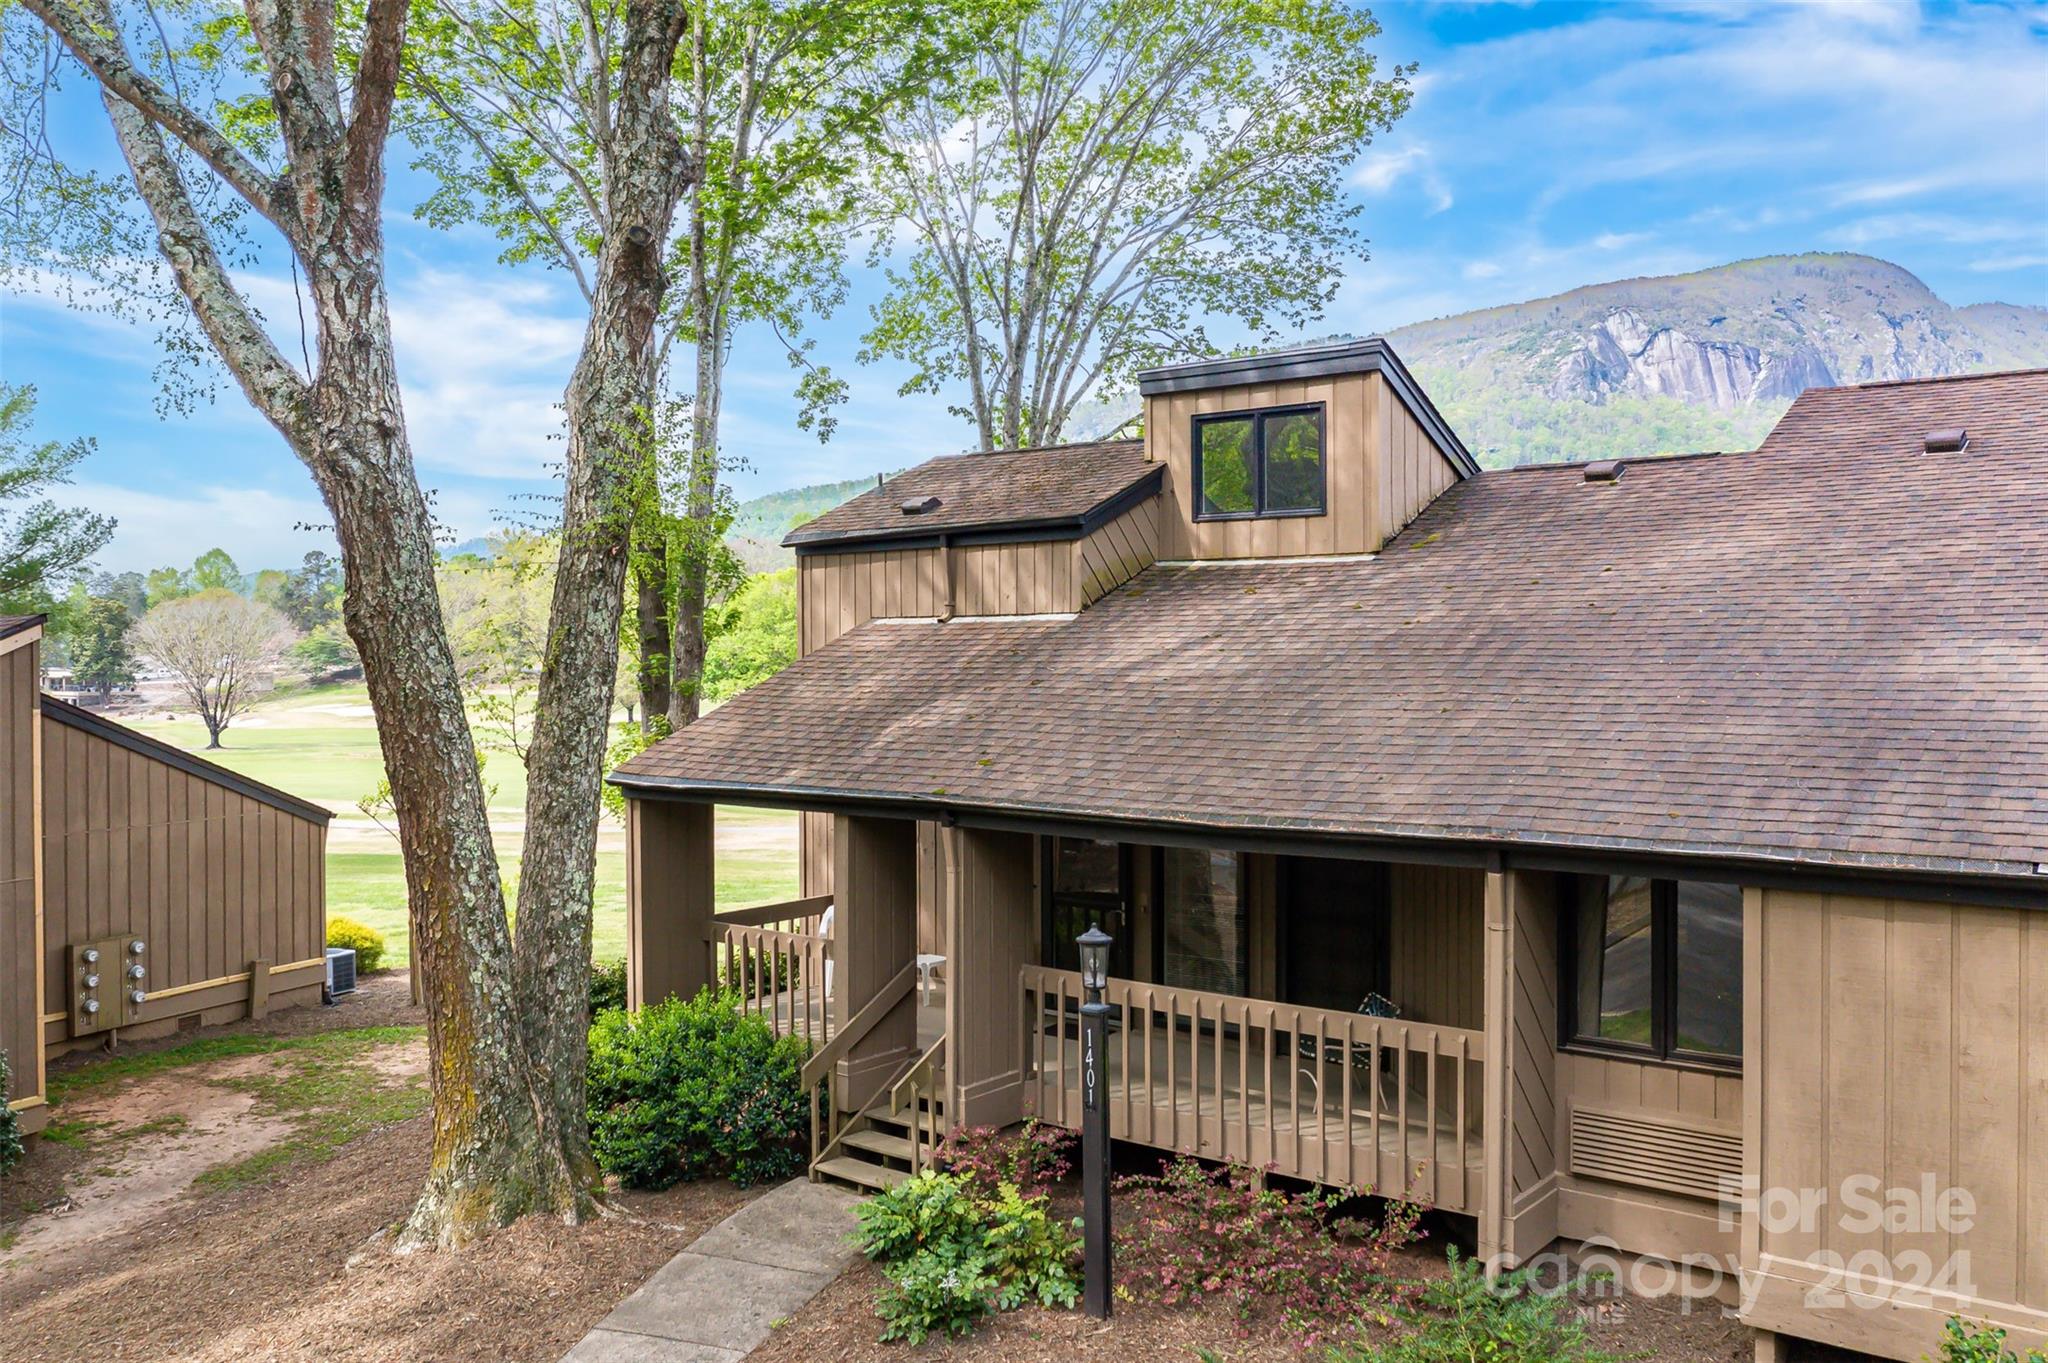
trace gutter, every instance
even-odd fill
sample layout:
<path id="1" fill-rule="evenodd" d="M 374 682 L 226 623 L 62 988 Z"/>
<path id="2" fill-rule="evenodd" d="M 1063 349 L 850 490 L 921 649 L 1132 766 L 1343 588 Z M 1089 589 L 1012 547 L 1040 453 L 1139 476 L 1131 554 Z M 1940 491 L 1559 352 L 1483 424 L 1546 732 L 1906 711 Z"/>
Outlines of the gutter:
<path id="1" fill-rule="evenodd" d="M 2048 875 L 2032 872 L 2028 863 L 1932 858 L 1843 857 L 1819 859 L 1786 848 L 1737 852 L 1711 845 L 1681 846 L 1637 842 L 1390 830 L 1350 833 L 1285 825 L 1208 824 L 1189 820 L 1090 815 L 1041 805 L 961 804 L 943 795 L 913 796 L 615 773 L 606 780 L 635 798 L 730 804 L 926 821 L 963 827 L 1271 853 L 1461 866 L 1490 870 L 1522 869 L 1583 873 L 1659 875 L 1683 879 L 1720 879 L 1776 888 L 2048 910 Z"/>

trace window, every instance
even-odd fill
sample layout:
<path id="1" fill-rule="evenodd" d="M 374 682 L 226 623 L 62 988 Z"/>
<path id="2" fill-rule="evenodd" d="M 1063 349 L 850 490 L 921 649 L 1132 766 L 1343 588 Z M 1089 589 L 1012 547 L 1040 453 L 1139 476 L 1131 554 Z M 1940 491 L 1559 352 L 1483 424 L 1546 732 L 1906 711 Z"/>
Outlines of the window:
<path id="1" fill-rule="evenodd" d="M 1742 1048 L 1742 894 L 1739 885 L 1626 876 L 1580 877 L 1574 910 L 1567 916 L 1568 941 L 1565 956 L 1571 976 L 1566 995 L 1565 1033 L 1573 1045 L 1664 1060 L 1739 1067 Z"/>
<path id="2" fill-rule="evenodd" d="M 1322 514 L 1325 510 L 1323 454 L 1323 409 L 1321 404 L 1194 418 L 1193 479 L 1198 489 L 1197 520 Z"/>
<path id="3" fill-rule="evenodd" d="M 1161 853 L 1162 983 L 1235 996 L 1248 994 L 1249 955 L 1246 907 L 1243 891 L 1242 858 L 1239 853 L 1168 846 Z"/>

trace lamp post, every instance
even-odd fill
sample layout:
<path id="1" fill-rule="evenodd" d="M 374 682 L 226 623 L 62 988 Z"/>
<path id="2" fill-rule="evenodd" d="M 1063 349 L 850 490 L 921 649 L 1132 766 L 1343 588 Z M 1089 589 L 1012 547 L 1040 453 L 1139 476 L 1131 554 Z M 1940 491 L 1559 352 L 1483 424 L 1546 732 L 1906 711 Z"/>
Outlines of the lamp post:
<path id="1" fill-rule="evenodd" d="M 1084 1313 L 1096 1319 L 1107 1319 L 1111 1314 L 1111 1243 L 1108 1112 L 1101 1069 L 1106 1050 L 1106 1024 L 1110 1009 L 1103 999 L 1112 937 L 1093 924 L 1078 940 L 1084 998 L 1081 1007 L 1083 1118 Z"/>

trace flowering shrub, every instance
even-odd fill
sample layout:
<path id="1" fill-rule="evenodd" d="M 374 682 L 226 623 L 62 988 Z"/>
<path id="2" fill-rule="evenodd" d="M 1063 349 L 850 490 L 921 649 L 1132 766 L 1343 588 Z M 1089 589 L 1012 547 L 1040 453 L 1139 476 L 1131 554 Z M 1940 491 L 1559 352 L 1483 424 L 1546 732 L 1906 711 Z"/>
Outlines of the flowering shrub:
<path id="1" fill-rule="evenodd" d="M 958 1127 L 947 1135 L 935 1153 L 934 1162 L 940 1170 L 960 1174 L 971 1183 L 977 1196 L 993 1199 L 1004 1182 L 1013 1185 L 1025 1198 L 1044 1196 L 1071 1171 L 1070 1154 L 1075 1138 L 1071 1132 L 1041 1124 L 1032 1118 L 1014 1134 L 989 1127 Z"/>
<path id="2" fill-rule="evenodd" d="M 1507 1273 L 1489 1281 L 1480 1263 L 1461 1257 L 1455 1247 L 1449 1251 L 1449 1275 L 1423 1285 L 1417 1302 L 1401 1312 L 1413 1330 L 1391 1344 L 1370 1349 L 1357 1346 L 1332 1351 L 1329 1363 L 1437 1363 L 1449 1359 L 1484 1359 L 1491 1363 L 1623 1363 L 1619 1356 L 1593 1348 L 1585 1322 L 1573 1303 L 1570 1284 L 1553 1292 L 1542 1289 L 1530 1269 Z"/>
<path id="3" fill-rule="evenodd" d="M 1171 1305 L 1197 1298 L 1220 1297 L 1229 1301 L 1247 1333 L 1263 1311 L 1275 1311 L 1303 1347 L 1349 1335 L 1368 1322 L 1384 1324 L 1407 1291 L 1388 1281 L 1386 1271 L 1393 1251 L 1415 1239 L 1419 1208 L 1393 1202 L 1378 1223 L 1334 1215 L 1340 1196 L 1323 1190 L 1292 1194 L 1268 1187 L 1250 1170 L 1236 1167 L 1210 1171 L 1184 1156 L 1164 1165 L 1159 1175 L 1120 1178 L 1116 1262 L 1123 1286 Z"/>
<path id="4" fill-rule="evenodd" d="M 856 1239 L 864 1255 L 880 1264 L 888 1282 L 877 1300 L 877 1312 L 886 1325 L 881 1339 L 921 1343 L 932 1334 L 965 1335 L 990 1314 L 1035 1302 L 1070 1309 L 1079 1296 L 1073 1268 L 1079 1242 L 1072 1230 L 1048 1216 L 1044 1197 L 1024 1198 L 1013 1184 L 1002 1183 L 990 1197 L 978 1196 L 976 1184 L 964 1175 L 928 1170 L 858 1207 Z"/>
<path id="5" fill-rule="evenodd" d="M 369 974 L 379 970 L 386 948 L 386 941 L 381 933 L 348 917 L 336 916 L 328 919 L 326 944 L 331 947 L 354 949 L 356 956 L 356 966 L 359 974 Z"/>
<path id="6" fill-rule="evenodd" d="M 588 1073 L 588 1109 L 593 1153 L 600 1167 L 634 1187 L 659 1188 L 721 1172 L 740 1186 L 790 1176 L 804 1168 L 809 1115 L 799 1076 L 808 1051 L 800 1037 L 777 1038 L 762 1020 L 740 1013 L 736 995 L 706 989 L 690 1000 L 671 998 L 632 1013 L 612 1009 L 601 1014 L 591 1028 Z"/>

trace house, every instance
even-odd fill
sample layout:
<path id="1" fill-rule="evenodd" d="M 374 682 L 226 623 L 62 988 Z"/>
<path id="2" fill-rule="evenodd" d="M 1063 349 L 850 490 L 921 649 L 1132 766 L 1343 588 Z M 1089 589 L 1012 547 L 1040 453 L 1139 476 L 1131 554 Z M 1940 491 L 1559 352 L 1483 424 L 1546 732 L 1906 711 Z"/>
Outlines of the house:
<path id="1" fill-rule="evenodd" d="M 46 1124 L 45 1062 L 71 1049 L 156 1036 L 320 1000 L 325 974 L 324 848 L 330 812 L 38 690 L 43 617 L 0 616 L 0 1045 L 12 1070 L 6 1098 L 30 1133 Z"/>
<path id="2" fill-rule="evenodd" d="M 1114 936 L 1105 1089 L 1115 1138 L 1409 1199 L 1469 1218 L 1482 1255 L 1503 1264 L 1583 1241 L 1702 1285 L 1733 1271 L 1763 1358 L 1793 1335 L 1907 1360 L 1930 1350 L 1951 1311 L 2048 1338 L 2048 370 L 1807 391 L 1756 451 L 1481 471 L 1391 349 L 1376 341 L 1165 368 L 1141 376 L 1146 439 L 931 460 L 796 531 L 803 655 L 783 673 L 626 764 L 633 998 L 693 990 L 724 972 L 773 1023 L 813 1039 L 821 1176 L 885 1184 L 956 1123 L 1079 1122 L 1075 935 L 1094 922 Z M 803 902 L 715 916 L 711 891 L 715 802 L 804 811 Z"/>

